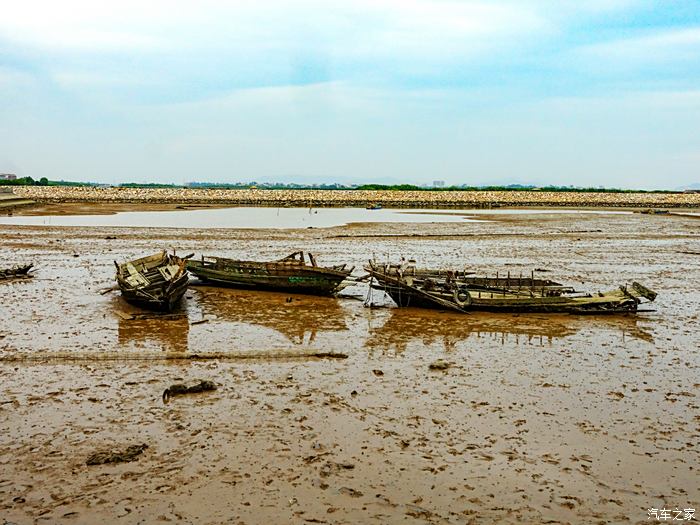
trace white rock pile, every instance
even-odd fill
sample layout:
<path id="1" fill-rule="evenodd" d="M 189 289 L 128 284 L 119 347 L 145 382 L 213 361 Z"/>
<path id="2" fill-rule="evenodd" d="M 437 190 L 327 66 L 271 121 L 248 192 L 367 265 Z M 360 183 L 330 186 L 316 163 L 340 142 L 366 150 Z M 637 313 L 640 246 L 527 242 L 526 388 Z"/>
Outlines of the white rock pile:
<path id="1" fill-rule="evenodd" d="M 313 207 L 336 206 L 365 206 L 369 204 L 398 207 L 455 208 L 513 206 L 612 207 L 675 208 L 691 208 L 700 207 L 700 194 L 686 193 L 610 193 L 526 191 L 456 191 L 334 190 L 278 190 L 246 189 L 138 188 L 54 187 L 25 186 L 15 188 L 15 195 L 41 202 L 50 203 L 81 202 L 137 203 L 218 204 L 271 206 L 298 206 Z"/>

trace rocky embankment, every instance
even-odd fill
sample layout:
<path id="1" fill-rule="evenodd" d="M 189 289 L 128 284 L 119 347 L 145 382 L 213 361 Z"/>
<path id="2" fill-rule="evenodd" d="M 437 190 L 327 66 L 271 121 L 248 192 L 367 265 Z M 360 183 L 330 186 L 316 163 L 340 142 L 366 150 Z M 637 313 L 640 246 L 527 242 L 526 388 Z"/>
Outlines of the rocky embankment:
<path id="1" fill-rule="evenodd" d="M 700 207 L 700 194 L 680 193 L 591 193 L 524 191 L 379 191 L 357 190 L 274 190 L 252 189 L 189 189 L 163 188 L 165 189 L 70 187 L 16 187 L 15 195 L 45 203 L 88 202 L 165 204 L 169 203 L 323 207 L 328 206 L 365 206 L 372 203 L 396 207 L 472 207 L 483 208 L 505 206 L 621 207 L 668 208 L 691 208 Z"/>

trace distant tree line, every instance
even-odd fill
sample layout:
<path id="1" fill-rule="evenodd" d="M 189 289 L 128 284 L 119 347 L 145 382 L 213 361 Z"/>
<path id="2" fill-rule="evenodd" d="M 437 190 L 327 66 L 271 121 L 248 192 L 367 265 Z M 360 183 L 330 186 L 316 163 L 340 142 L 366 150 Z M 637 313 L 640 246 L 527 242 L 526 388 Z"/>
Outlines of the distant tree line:
<path id="1" fill-rule="evenodd" d="M 145 188 L 143 189 L 152 188 L 169 188 L 180 189 L 185 186 L 180 185 L 160 183 L 122 183 L 118 186 L 128 188 Z"/>
<path id="2" fill-rule="evenodd" d="M 29 176 L 10 180 L 0 179 L 0 185 L 9 186 L 82 186 L 97 186 L 97 183 L 91 183 L 68 181 L 55 181 L 49 180 L 45 177 L 36 180 Z"/>
<path id="3" fill-rule="evenodd" d="M 610 188 L 595 188 L 593 187 L 583 188 L 568 186 L 545 186 L 541 187 L 518 185 L 492 186 L 451 186 L 438 188 L 434 187 L 419 186 L 407 184 L 392 185 L 372 184 L 359 185 L 353 189 L 364 190 L 405 191 L 474 191 L 523 191 L 556 192 L 592 193 L 596 192 L 611 193 L 678 193 L 677 191 L 663 190 L 645 190 Z"/>
<path id="4" fill-rule="evenodd" d="M 21 177 L 23 178 L 12 179 L 8 180 L 0 179 L 0 185 L 13 186 L 48 186 L 49 182 L 47 178 L 43 176 L 40 180 L 35 180 L 31 177 Z"/>
<path id="5" fill-rule="evenodd" d="M 213 189 L 247 189 L 256 188 L 274 190 L 287 190 L 291 189 L 308 190 L 370 190 L 393 191 L 438 191 L 442 192 L 459 191 L 525 191 L 591 193 L 595 192 L 612 193 L 679 193 L 678 191 L 664 190 L 632 190 L 628 189 L 561 186 L 552 185 L 540 187 L 520 184 L 506 185 L 481 186 L 455 185 L 444 187 L 419 186 L 410 184 L 400 184 L 390 185 L 380 184 L 346 185 L 337 183 L 327 184 L 315 184 L 309 185 L 293 183 L 260 183 L 254 182 L 242 183 L 223 183 L 189 182 L 184 185 L 157 183 L 142 183 L 131 182 L 119 184 L 120 187 L 131 188 L 156 188 L 173 189 L 190 188 Z M 64 181 L 52 181 L 44 177 L 36 181 L 31 177 L 24 177 L 11 180 L 0 179 L 0 185 L 11 186 L 100 186 L 96 183 Z"/>

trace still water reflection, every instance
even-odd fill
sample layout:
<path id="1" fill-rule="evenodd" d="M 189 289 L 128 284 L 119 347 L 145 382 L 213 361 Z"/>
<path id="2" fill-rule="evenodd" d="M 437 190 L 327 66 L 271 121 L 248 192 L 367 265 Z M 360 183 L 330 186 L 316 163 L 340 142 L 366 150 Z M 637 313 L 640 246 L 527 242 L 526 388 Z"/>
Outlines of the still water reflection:
<path id="1" fill-rule="evenodd" d="M 217 322 L 235 323 L 239 333 L 249 333 L 250 337 L 256 337 L 254 327 L 262 327 L 274 330 L 296 345 L 314 343 L 319 333 L 348 331 L 345 317 L 345 313 L 338 300 L 333 298 L 271 292 L 201 286 L 196 288 L 199 306 L 204 317 L 214 317 Z"/>
<path id="2" fill-rule="evenodd" d="M 549 346 L 557 341 L 579 334 L 588 341 L 614 334 L 623 341 L 628 339 L 654 342 L 645 319 L 634 316 L 517 315 L 477 313 L 463 315 L 451 312 L 410 308 L 365 308 L 361 301 L 228 288 L 198 286 L 192 288 L 183 310 L 186 316 L 176 319 L 119 320 L 118 331 L 120 345 L 157 348 L 165 350 L 199 352 L 292 347 L 300 345 L 338 351 L 351 351 L 363 348 L 387 354 L 400 354 L 412 346 L 451 350 L 461 345 L 488 342 L 492 345 L 518 345 Z M 198 324 L 203 318 L 207 323 Z"/>
<path id="3" fill-rule="evenodd" d="M 395 308 L 385 321 L 370 329 L 365 345 L 367 349 L 377 350 L 387 353 L 402 353 L 411 345 L 433 346 L 449 350 L 455 348 L 457 344 L 468 340 L 487 339 L 498 344 L 524 344 L 545 346 L 583 331 L 615 331 L 624 339 L 629 338 L 653 342 L 652 334 L 639 325 L 638 318 L 631 316 L 578 317 L 567 315 L 521 315 L 478 313 L 466 315 L 455 313 L 409 308 Z"/>
<path id="4" fill-rule="evenodd" d="M 169 352 L 186 352 L 189 347 L 189 340 L 190 320 L 185 316 L 172 318 L 133 320 L 119 318 L 118 325 L 118 341 L 120 346 L 133 346 L 140 348 L 158 349 Z"/>

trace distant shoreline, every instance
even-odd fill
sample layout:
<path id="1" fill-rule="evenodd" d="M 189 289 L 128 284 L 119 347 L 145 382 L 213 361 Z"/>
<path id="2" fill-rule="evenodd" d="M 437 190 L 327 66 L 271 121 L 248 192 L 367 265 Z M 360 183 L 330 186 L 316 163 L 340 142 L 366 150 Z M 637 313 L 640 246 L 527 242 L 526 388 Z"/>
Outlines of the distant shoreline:
<path id="1" fill-rule="evenodd" d="M 110 203 L 254 206 L 329 207 L 345 206 L 360 207 L 376 204 L 386 207 L 419 208 L 471 208 L 516 207 L 646 208 L 700 208 L 700 193 L 621 193 L 522 191 L 448 191 L 354 190 L 306 190 L 222 189 L 167 188 L 129 188 L 119 187 L 99 188 L 93 187 L 17 186 L 12 189 L 17 196 L 44 204 L 61 203 Z"/>

